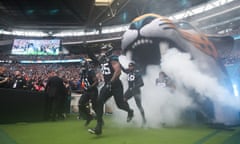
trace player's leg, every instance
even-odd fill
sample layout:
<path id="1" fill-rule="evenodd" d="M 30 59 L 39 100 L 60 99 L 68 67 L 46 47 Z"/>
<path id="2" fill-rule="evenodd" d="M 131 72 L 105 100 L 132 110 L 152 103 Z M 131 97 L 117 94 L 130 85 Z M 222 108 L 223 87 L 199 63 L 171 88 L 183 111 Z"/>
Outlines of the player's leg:
<path id="1" fill-rule="evenodd" d="M 130 99 L 133 95 L 132 91 L 129 87 L 124 94 L 124 100 L 126 101 Z"/>
<path id="2" fill-rule="evenodd" d="M 136 89 L 134 92 L 134 98 L 137 106 L 140 111 L 142 117 L 143 123 L 144 125 L 146 122 L 145 114 L 142 104 L 141 93 L 140 89 Z"/>
<path id="3" fill-rule="evenodd" d="M 90 97 L 92 105 L 92 108 L 96 114 L 97 106 L 97 102 L 98 94 L 98 90 L 99 89 L 95 88 L 91 90 Z"/>
<path id="4" fill-rule="evenodd" d="M 127 112 L 128 112 L 127 122 L 130 122 L 132 120 L 133 116 L 133 110 L 132 110 L 127 102 L 127 101 L 124 100 L 123 91 L 123 86 L 120 80 L 118 81 L 116 81 L 112 86 L 112 93 L 114 97 L 116 103 L 118 107 L 119 108 Z"/>
<path id="5" fill-rule="evenodd" d="M 86 121 L 85 125 L 88 125 L 92 118 L 90 114 L 89 115 L 89 111 L 86 106 L 89 101 L 89 96 L 87 92 L 86 92 L 80 97 L 79 102 L 79 106 L 78 104 L 79 110 L 79 117 L 83 117 Z"/>
<path id="6" fill-rule="evenodd" d="M 109 87 L 108 89 L 105 85 L 100 91 L 100 94 L 98 98 L 97 99 L 96 113 L 97 117 L 97 124 L 95 128 L 87 130 L 89 131 L 89 132 L 93 134 L 100 135 L 102 133 L 103 117 L 102 119 L 103 115 L 103 112 L 104 104 L 109 97 L 111 96 L 111 91 L 110 93 Z"/>

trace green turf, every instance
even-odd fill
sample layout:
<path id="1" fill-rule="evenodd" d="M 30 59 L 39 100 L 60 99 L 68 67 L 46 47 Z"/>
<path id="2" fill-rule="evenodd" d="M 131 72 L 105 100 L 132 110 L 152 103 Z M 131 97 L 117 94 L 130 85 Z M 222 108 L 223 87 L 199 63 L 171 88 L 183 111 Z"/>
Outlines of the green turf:
<path id="1" fill-rule="evenodd" d="M 16 144 L 16 142 L 7 135 L 4 131 L 0 129 L 0 144 Z"/>
<path id="2" fill-rule="evenodd" d="M 103 134 L 99 136 L 92 135 L 87 132 L 88 127 L 84 127 L 84 121 L 75 119 L 68 119 L 63 121 L 51 122 L 27 123 L 10 124 L 6 125 L 0 125 L 0 144 L 67 144 L 131 144 L 197 144 L 237 144 L 236 142 L 240 143 L 239 139 L 240 133 L 240 129 L 238 128 L 234 131 L 228 131 L 211 129 L 204 126 L 193 126 L 170 128 L 154 128 L 128 127 L 123 127 L 118 125 L 110 119 L 112 117 L 105 117 L 105 125 L 103 129 Z M 96 123 L 94 120 L 89 127 L 94 127 Z"/>

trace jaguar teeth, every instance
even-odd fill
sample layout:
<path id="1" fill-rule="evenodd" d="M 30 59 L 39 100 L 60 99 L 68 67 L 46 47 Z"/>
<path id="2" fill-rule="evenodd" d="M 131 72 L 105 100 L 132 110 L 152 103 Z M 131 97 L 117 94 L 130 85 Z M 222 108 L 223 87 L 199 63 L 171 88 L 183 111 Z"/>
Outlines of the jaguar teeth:
<path id="1" fill-rule="evenodd" d="M 134 49 L 138 46 L 142 44 L 151 44 L 154 42 L 152 40 L 143 38 L 141 39 L 140 39 L 133 43 L 132 48 Z"/>

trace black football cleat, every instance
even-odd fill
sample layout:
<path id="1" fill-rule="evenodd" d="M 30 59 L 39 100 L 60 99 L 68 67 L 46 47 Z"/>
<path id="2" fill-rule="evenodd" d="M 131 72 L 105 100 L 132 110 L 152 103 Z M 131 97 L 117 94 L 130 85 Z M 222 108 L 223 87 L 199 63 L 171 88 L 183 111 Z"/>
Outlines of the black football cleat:
<path id="1" fill-rule="evenodd" d="M 134 111 L 132 110 L 129 112 L 128 113 L 127 122 L 130 122 L 132 119 L 134 115 Z"/>
<path id="2" fill-rule="evenodd" d="M 99 135 L 103 134 L 102 133 L 101 130 L 97 130 L 96 128 L 90 128 L 92 129 L 88 129 L 88 132 L 92 134 Z"/>

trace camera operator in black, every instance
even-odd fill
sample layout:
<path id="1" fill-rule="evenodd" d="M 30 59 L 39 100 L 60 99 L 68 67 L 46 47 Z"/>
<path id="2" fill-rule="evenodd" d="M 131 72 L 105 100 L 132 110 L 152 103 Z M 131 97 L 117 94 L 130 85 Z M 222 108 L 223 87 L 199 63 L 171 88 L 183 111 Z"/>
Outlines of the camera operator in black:
<path id="1" fill-rule="evenodd" d="M 100 94 L 97 101 L 97 124 L 95 128 L 93 129 L 89 129 L 88 131 L 93 134 L 99 135 L 102 133 L 102 129 L 103 119 L 102 120 L 103 112 L 103 108 L 106 101 L 112 96 L 114 96 L 114 99 L 118 107 L 119 108 L 127 112 L 128 112 L 127 122 L 131 121 L 133 117 L 133 111 L 129 106 L 127 102 L 128 101 L 124 101 L 123 94 L 123 86 L 121 81 L 119 78 L 121 74 L 121 67 L 118 58 L 118 56 L 114 55 L 112 55 L 112 51 L 110 51 L 111 49 L 110 50 L 106 52 L 104 56 L 102 56 L 99 60 L 92 54 L 94 53 L 89 53 L 89 57 L 96 63 L 101 65 L 102 74 L 103 74 L 105 83 L 101 90 L 100 89 Z"/>
<path id="2" fill-rule="evenodd" d="M 91 112 L 91 108 L 89 104 L 91 103 L 92 108 L 96 113 L 96 105 L 98 94 L 98 90 L 97 86 L 98 84 L 98 80 L 96 76 L 96 74 L 94 70 L 91 66 L 91 65 L 86 62 L 85 66 L 84 67 L 81 72 L 81 84 L 83 91 L 83 93 L 79 101 L 79 116 L 83 116 L 86 120 L 85 126 L 87 126 L 93 119 L 93 115 Z"/>
<path id="3" fill-rule="evenodd" d="M 125 93 L 124 96 L 124 98 L 126 101 L 133 97 L 134 97 L 135 101 L 137 106 L 140 111 L 142 118 L 143 125 L 144 123 L 145 125 L 146 121 L 144 110 L 142 106 L 141 97 L 141 87 L 144 86 L 144 81 L 143 83 L 142 77 L 139 70 L 134 66 L 136 66 L 134 62 L 130 62 L 128 66 L 128 69 L 126 69 L 121 66 L 122 70 L 128 75 L 128 88 Z"/>

